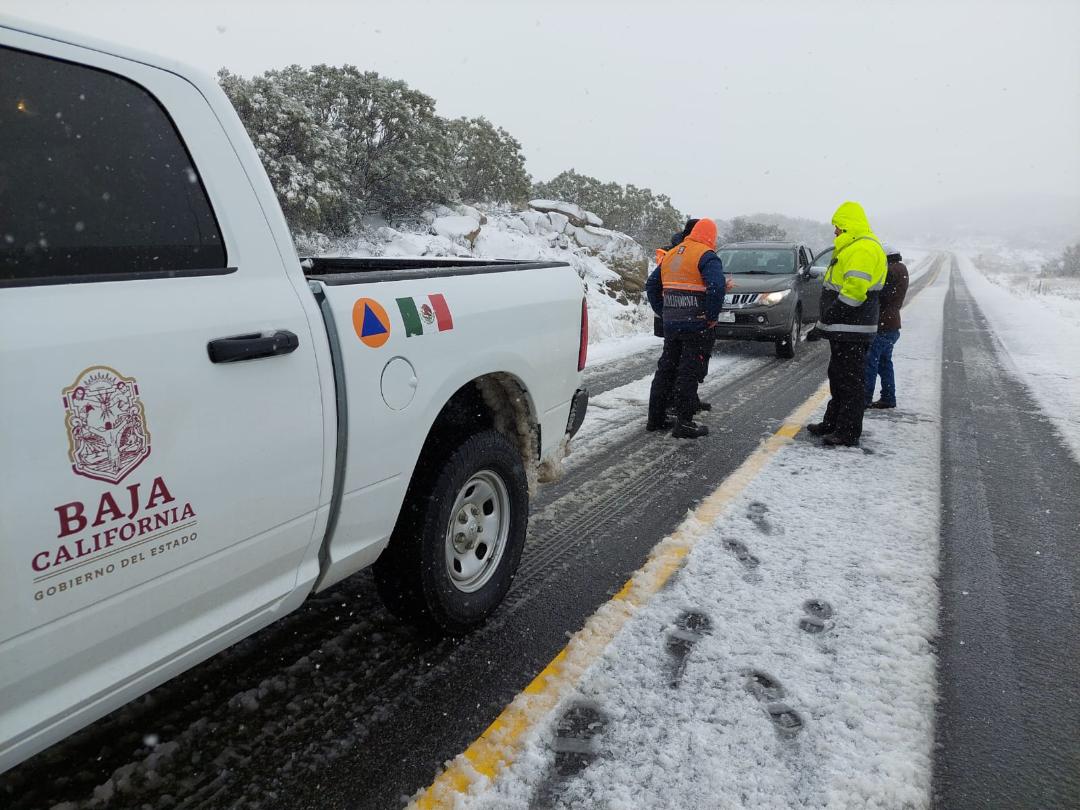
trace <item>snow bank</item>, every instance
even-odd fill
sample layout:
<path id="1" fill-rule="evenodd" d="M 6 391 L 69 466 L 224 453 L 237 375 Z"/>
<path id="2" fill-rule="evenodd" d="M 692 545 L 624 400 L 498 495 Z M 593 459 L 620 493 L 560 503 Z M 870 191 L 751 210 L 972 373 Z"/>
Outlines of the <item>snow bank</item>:
<path id="1" fill-rule="evenodd" d="M 436 217 L 431 224 L 432 231 L 437 235 L 451 239 L 465 238 L 472 240 L 479 232 L 481 227 L 479 219 L 471 216 L 459 215 Z"/>
<path id="2" fill-rule="evenodd" d="M 543 210 L 512 211 L 504 206 L 480 209 L 468 206 L 439 206 L 423 214 L 417 224 L 395 227 L 373 222 L 349 238 L 334 240 L 315 234 L 298 238 L 298 251 L 303 255 L 383 256 L 388 257 L 438 257 L 449 256 L 536 261 L 561 261 L 569 263 L 582 279 L 590 313 L 590 344 L 651 331 L 653 317 L 641 294 L 650 263 L 642 246 L 625 234 L 602 228 L 600 218 L 571 204 L 554 201 L 533 201 L 545 204 Z"/>
<path id="3" fill-rule="evenodd" d="M 478 809 L 541 806 L 627 808 L 651 807 L 754 808 L 826 807 L 923 808 L 930 804 L 935 665 L 930 643 L 936 632 L 940 457 L 940 382 L 943 303 L 949 280 L 947 271 L 906 309 L 904 334 L 894 353 L 903 397 L 901 410 L 868 415 L 863 449 L 824 450 L 803 433 L 774 456 L 714 523 L 690 518 L 680 531 L 697 537 L 685 566 L 668 586 L 640 608 L 577 683 L 531 730 L 519 755 L 492 783 L 481 777 L 456 807 Z M 596 757 L 579 773 L 557 767 L 553 747 L 556 727 L 568 706 L 585 702 L 605 718 L 591 744 L 569 750 L 595 750 Z M 672 638 L 687 610 L 707 616 L 712 630 L 693 639 L 676 685 Z M 877 481 L 877 496 L 855 500 L 832 495 L 854 481 Z M 799 730 L 785 729 L 773 716 L 801 721 Z"/>
<path id="4" fill-rule="evenodd" d="M 598 345 L 589 347 L 588 356 L 588 367 L 593 367 L 617 361 L 642 352 L 657 349 L 662 345 L 662 339 L 656 337 L 651 330 L 647 332 L 631 334 L 620 337 L 610 339 Z"/>
<path id="5" fill-rule="evenodd" d="M 1011 285 L 1012 279 L 1005 275 L 987 275 L 975 267 L 968 255 L 957 255 L 964 279 L 1014 366 L 1014 372 L 1028 387 L 1044 413 L 1052 420 L 1076 458 L 1080 461 L 1080 329 L 1080 301 L 1063 295 L 1025 293 Z"/>

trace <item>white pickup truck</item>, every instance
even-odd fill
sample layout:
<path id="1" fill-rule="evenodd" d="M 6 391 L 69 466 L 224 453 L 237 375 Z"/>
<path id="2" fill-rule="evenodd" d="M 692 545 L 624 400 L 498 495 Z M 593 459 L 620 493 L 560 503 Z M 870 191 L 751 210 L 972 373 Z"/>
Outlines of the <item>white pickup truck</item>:
<path id="1" fill-rule="evenodd" d="M 582 284 L 572 269 L 559 263 L 482 263 L 453 260 L 299 259 L 264 169 L 235 111 L 213 80 L 156 57 L 0 19 L 0 717 L 0 772 L 301 605 L 307 596 L 371 565 L 383 600 L 398 614 L 460 633 L 482 621 L 506 594 L 523 550 L 530 493 L 541 461 L 556 460 L 583 419 L 588 397 L 580 387 L 588 340 Z"/>

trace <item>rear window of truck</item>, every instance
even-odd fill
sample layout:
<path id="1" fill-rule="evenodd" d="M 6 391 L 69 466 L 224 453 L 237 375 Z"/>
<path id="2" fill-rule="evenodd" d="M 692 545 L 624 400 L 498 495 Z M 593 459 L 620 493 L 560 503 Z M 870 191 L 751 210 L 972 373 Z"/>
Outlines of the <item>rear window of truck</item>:
<path id="1" fill-rule="evenodd" d="M 0 46 L 0 286 L 150 277 L 226 267 L 226 254 L 221 232 L 194 164 L 172 121 L 154 97 L 133 82 L 105 71 Z"/>

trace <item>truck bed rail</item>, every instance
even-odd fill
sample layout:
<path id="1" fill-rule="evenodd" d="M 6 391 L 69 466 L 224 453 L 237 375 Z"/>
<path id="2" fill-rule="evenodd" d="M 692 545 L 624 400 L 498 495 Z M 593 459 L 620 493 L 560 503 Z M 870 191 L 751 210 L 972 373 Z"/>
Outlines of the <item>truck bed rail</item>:
<path id="1" fill-rule="evenodd" d="M 533 261 L 480 259 L 453 257 L 425 258 L 369 258 L 310 257 L 301 259 L 301 265 L 306 276 L 332 286 L 341 285 L 410 280 L 434 277 L 446 277 L 565 267 L 568 263 L 557 261 Z"/>

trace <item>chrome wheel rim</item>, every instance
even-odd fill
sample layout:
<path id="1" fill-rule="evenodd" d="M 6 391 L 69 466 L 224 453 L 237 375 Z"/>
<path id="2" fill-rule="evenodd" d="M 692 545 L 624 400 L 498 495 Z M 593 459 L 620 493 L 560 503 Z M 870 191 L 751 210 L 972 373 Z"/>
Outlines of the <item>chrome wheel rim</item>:
<path id="1" fill-rule="evenodd" d="M 501 477 L 493 471 L 484 470 L 474 474 L 460 490 L 451 511 L 445 542 L 445 556 L 447 572 L 456 589 L 466 593 L 476 592 L 488 583 L 496 570 L 506 549 L 511 515 L 509 493 Z"/>
<path id="2" fill-rule="evenodd" d="M 793 322 L 789 338 L 793 347 L 797 345 L 801 334 L 801 324 L 798 315 L 793 318 Z"/>

